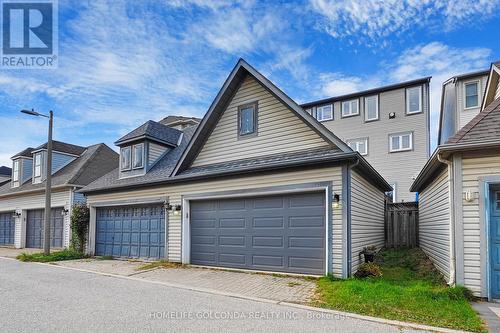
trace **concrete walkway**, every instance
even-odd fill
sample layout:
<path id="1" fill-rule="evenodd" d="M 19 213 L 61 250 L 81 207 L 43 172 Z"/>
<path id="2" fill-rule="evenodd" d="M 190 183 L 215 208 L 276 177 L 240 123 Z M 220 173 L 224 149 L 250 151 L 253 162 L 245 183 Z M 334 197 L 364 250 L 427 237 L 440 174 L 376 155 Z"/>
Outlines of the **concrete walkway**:
<path id="1" fill-rule="evenodd" d="M 203 268 L 193 267 L 169 268 L 158 268 L 147 271 L 138 270 L 144 263 L 136 261 L 83 259 L 78 260 L 58 262 L 53 264 L 61 266 L 96 272 L 125 276 L 134 276 L 145 280 L 161 282 L 183 286 L 187 288 L 200 288 L 225 293 L 235 294 L 255 298 L 262 298 L 276 301 L 307 304 L 313 299 L 316 288 L 316 281 L 307 278 L 283 276 L 267 274 L 251 273 Z"/>
<path id="2" fill-rule="evenodd" d="M 44 251 L 42 250 L 44 249 L 34 248 L 29 248 L 17 249 L 13 247 L 7 247 L 1 246 L 0 249 L 0 257 L 15 258 L 19 255 L 23 253 L 36 253 Z"/>
<path id="3" fill-rule="evenodd" d="M 500 332 L 500 304 L 498 303 L 482 302 L 472 303 L 473 308 L 480 314 L 481 318 L 485 321 L 490 332 Z"/>

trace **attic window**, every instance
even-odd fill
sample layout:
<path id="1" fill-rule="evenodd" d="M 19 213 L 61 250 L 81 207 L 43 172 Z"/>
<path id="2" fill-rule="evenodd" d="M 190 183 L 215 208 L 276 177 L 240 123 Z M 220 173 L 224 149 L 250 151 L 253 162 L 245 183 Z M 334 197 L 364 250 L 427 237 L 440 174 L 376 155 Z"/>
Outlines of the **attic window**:
<path id="1" fill-rule="evenodd" d="M 256 135 L 257 131 L 257 102 L 249 104 L 243 105 L 238 108 L 238 115 L 239 121 L 238 128 L 239 126 L 238 133 L 241 138 L 242 137 L 252 135 Z"/>
<path id="2" fill-rule="evenodd" d="M 137 144 L 133 146 L 133 167 L 134 169 L 143 168 L 144 165 L 143 160 L 144 160 L 143 157 L 144 145 L 142 144 Z"/>
<path id="3" fill-rule="evenodd" d="M 479 81 L 471 81 L 473 82 L 468 82 L 464 84 L 465 103 L 465 107 L 466 109 L 470 108 L 474 108 L 479 106 Z"/>
<path id="4" fill-rule="evenodd" d="M 42 162 L 42 157 L 41 153 L 37 153 L 39 154 L 35 154 L 34 163 L 34 177 L 39 177 L 41 176 Z"/>
<path id="5" fill-rule="evenodd" d="M 13 167 L 12 178 L 13 182 L 18 182 L 19 180 L 19 160 L 17 160 L 13 162 Z"/>
<path id="6" fill-rule="evenodd" d="M 121 161 L 120 159 L 121 169 L 123 171 L 130 170 L 131 168 L 131 147 L 125 147 L 121 149 Z"/>

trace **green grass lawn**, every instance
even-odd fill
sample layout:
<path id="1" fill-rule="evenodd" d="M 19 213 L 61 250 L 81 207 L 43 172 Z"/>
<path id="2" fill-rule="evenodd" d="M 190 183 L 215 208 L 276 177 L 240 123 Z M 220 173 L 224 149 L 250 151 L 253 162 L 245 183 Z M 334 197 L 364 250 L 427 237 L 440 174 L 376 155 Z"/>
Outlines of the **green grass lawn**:
<path id="1" fill-rule="evenodd" d="M 324 277 L 318 281 L 318 299 L 313 305 L 384 318 L 418 323 L 428 325 L 480 332 L 486 331 L 480 318 L 472 308 L 469 302 L 472 296 L 466 288 L 462 287 L 451 288 L 446 285 L 442 277 L 420 249 L 409 250 L 388 250 L 379 254 L 375 262 L 381 266 L 383 277 L 373 278 L 340 280 L 330 277 Z"/>
<path id="2" fill-rule="evenodd" d="M 42 251 L 41 253 L 23 253 L 17 256 L 17 259 L 24 262 L 52 262 L 57 261 L 72 260 L 86 258 L 86 255 L 69 249 L 64 250 L 51 252 L 49 256 L 45 256 Z"/>

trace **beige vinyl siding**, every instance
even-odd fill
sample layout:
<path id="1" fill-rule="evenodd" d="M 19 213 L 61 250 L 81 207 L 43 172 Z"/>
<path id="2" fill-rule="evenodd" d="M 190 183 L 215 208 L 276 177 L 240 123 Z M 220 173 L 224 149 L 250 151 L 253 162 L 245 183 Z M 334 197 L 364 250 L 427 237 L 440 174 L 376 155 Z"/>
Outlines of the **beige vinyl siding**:
<path id="1" fill-rule="evenodd" d="M 371 184 L 357 173 L 353 171 L 351 178 L 351 256 L 352 260 L 351 265 L 351 270 L 354 274 L 362 260 L 359 254 L 365 246 L 376 246 L 378 250 L 384 246 L 385 215 L 384 193 Z"/>
<path id="2" fill-rule="evenodd" d="M 457 131 L 459 130 L 469 122 L 480 112 L 480 108 L 485 91 L 488 78 L 488 75 L 484 75 L 476 78 L 471 78 L 457 82 L 457 110 L 459 115 L 458 120 L 458 127 Z M 479 106 L 475 108 L 465 109 L 464 92 L 464 83 L 470 82 L 475 80 L 479 80 L 479 94 L 478 98 Z"/>
<path id="3" fill-rule="evenodd" d="M 149 143 L 149 148 L 148 155 L 149 153 L 148 160 L 148 165 L 152 165 L 162 154 L 164 154 L 167 149 L 165 146 L 150 142 Z"/>
<path id="4" fill-rule="evenodd" d="M 16 218 L 15 239 L 15 246 L 19 248 L 24 243 L 25 231 L 25 218 L 27 210 L 38 209 L 44 209 L 45 205 L 45 192 L 37 192 L 39 193 L 20 195 L 0 198 L 0 212 L 9 212 L 18 210 L 22 210 L 22 215 L 20 218 Z M 70 208 L 72 201 L 72 192 L 69 188 L 65 190 L 60 190 L 52 192 L 51 201 L 51 207 L 55 208 L 58 207 L 63 207 Z M 63 246 L 67 247 L 69 245 L 70 225 L 70 214 L 66 214 L 64 221 L 64 229 L 63 233 L 64 237 L 63 242 Z"/>
<path id="5" fill-rule="evenodd" d="M 228 161 L 296 151 L 301 151 L 312 148 L 327 147 L 328 143 L 315 132 L 282 103 L 277 99 L 252 77 L 247 76 L 224 112 L 221 118 L 194 162 L 193 166 L 205 165 Z M 258 136 L 238 139 L 238 106 L 257 101 L 258 105 L 258 123 L 257 128 Z"/>
<path id="6" fill-rule="evenodd" d="M 344 141 L 360 138 L 368 138 L 368 155 L 364 156 L 367 160 L 391 185 L 396 184 L 398 201 L 415 202 L 415 194 L 408 191 L 413 181 L 413 177 L 417 175 L 428 159 L 428 148 L 429 144 L 427 120 L 429 110 L 427 103 L 428 94 L 427 85 L 422 85 L 423 103 L 423 112 L 418 114 L 406 115 L 406 92 L 405 88 L 379 93 L 379 120 L 368 122 L 364 121 L 364 98 L 359 99 L 360 112 L 358 116 L 341 118 L 341 101 L 334 103 L 334 120 L 322 122 L 327 128 Z M 413 151 L 391 153 L 389 151 L 389 134 L 413 131 Z M 395 119 L 389 119 L 389 114 L 395 112 Z"/>
<path id="7" fill-rule="evenodd" d="M 498 98 L 500 98 L 500 80 L 499 80 L 496 87 L 495 95 L 494 100 Z"/>
<path id="8" fill-rule="evenodd" d="M 481 260 L 480 253 L 480 232 L 479 209 L 479 200 L 484 200 L 484 198 L 476 198 L 471 202 L 463 201 L 463 218 L 464 238 L 463 242 L 464 252 L 464 272 L 465 286 L 472 290 L 476 296 L 480 296 L 481 289 L 480 285 L 481 281 L 481 277 L 480 264 Z M 470 191 L 473 193 L 479 193 L 479 177 L 500 175 L 500 155 L 480 157 L 471 156 L 469 157 L 464 156 L 462 160 L 463 182 L 463 192 Z"/>
<path id="9" fill-rule="evenodd" d="M 330 168 L 311 169 L 298 171 L 277 173 L 261 175 L 193 183 L 182 185 L 175 185 L 137 190 L 138 191 L 120 192 L 87 196 L 87 202 L 91 205 L 97 203 L 102 204 L 124 200 L 135 200 L 162 197 L 167 197 L 172 205 L 182 204 L 182 196 L 195 194 L 226 191 L 256 189 L 277 186 L 318 182 L 333 182 L 332 193 L 342 193 L 342 167 L 328 167 Z M 343 255 L 342 250 L 342 211 L 338 209 L 332 211 L 333 221 L 330 229 L 333 233 L 332 260 L 332 271 L 337 276 L 341 276 Z M 181 239 L 182 235 L 181 216 L 170 214 L 168 224 L 168 259 L 177 262 L 181 261 Z"/>
<path id="10" fill-rule="evenodd" d="M 421 249 L 426 253 L 433 262 L 436 267 L 445 277 L 447 281 L 450 276 L 450 194 L 448 169 L 444 168 L 434 179 L 432 183 L 426 187 L 426 189 L 420 193 L 419 208 L 419 240 Z"/>

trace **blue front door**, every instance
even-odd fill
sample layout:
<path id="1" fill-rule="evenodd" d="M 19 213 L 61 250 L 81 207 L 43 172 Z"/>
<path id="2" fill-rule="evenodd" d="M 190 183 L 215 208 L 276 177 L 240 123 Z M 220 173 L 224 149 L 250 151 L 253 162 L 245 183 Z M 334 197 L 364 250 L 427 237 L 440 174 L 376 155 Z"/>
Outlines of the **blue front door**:
<path id="1" fill-rule="evenodd" d="M 491 298 L 500 299 L 500 187 L 496 187 L 491 189 L 490 196 L 490 258 L 491 294 Z"/>

